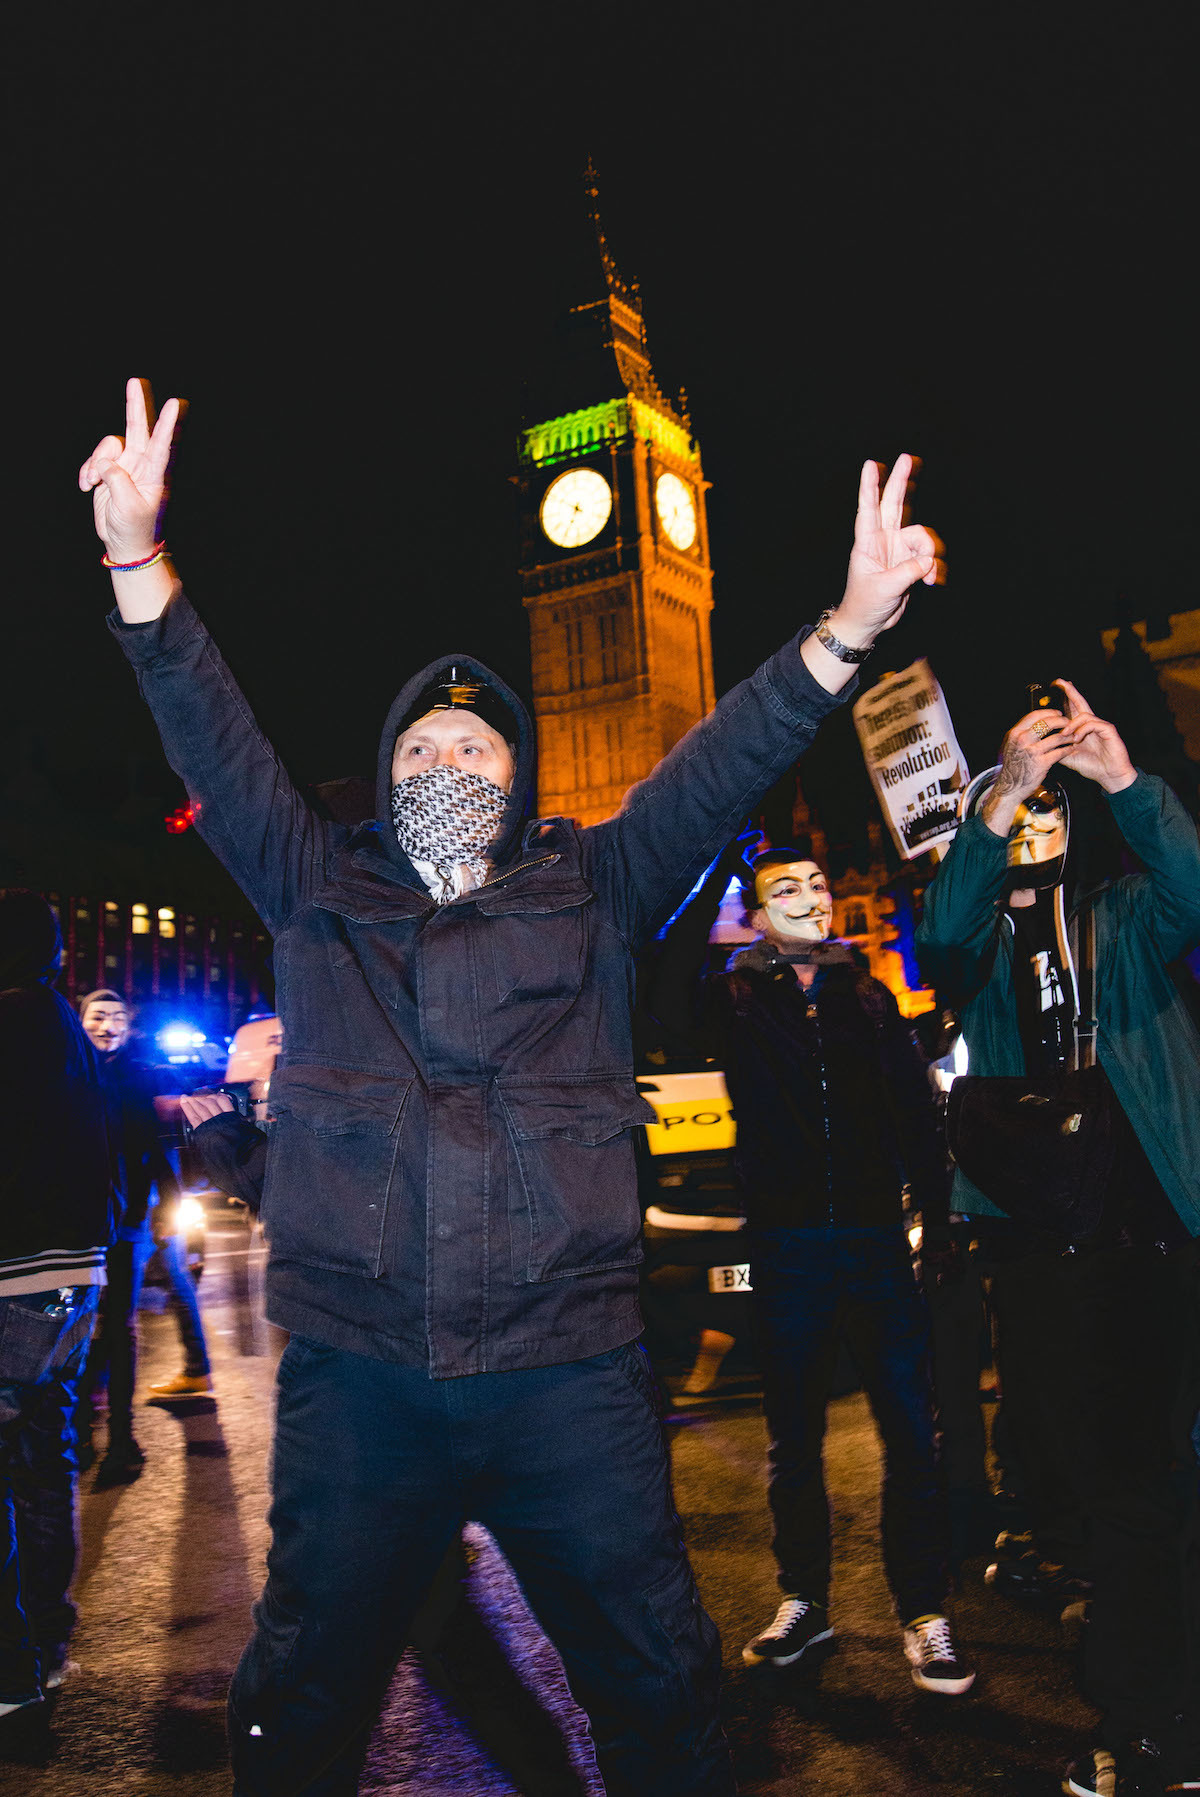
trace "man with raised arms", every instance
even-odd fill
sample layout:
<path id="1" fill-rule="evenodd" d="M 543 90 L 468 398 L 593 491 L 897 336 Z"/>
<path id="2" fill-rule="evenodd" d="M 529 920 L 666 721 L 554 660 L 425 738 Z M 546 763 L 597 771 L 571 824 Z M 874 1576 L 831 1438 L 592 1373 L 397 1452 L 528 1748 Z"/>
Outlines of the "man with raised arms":
<path id="1" fill-rule="evenodd" d="M 855 663 L 903 610 L 911 584 L 940 577 L 939 542 L 903 516 L 911 458 L 899 457 L 881 493 L 876 464 L 865 464 L 846 591 L 835 609 L 730 692 L 600 826 L 526 817 L 536 787 L 532 722 L 511 689 L 469 655 L 447 655 L 402 685 L 381 731 L 375 820 L 352 831 L 317 816 L 290 782 L 157 542 L 177 402 L 150 428 L 142 384 L 129 382 L 125 439 L 105 437 L 81 468 L 118 600 L 112 624 L 197 811 L 198 827 L 272 931 L 285 1048 L 273 1081 L 263 1220 L 271 1244 L 267 1313 L 292 1335 L 279 1367 L 269 1576 L 230 1696 L 231 1737 L 238 1797 L 352 1792 L 380 1697 L 428 1581 L 465 1517 L 483 1522 L 503 1547 L 588 1716 L 609 1793 L 729 1793 L 734 1782 L 716 1708 L 720 1643 L 698 1597 L 673 1510 L 667 1460 L 642 1351 L 637 1300 L 639 1220 L 631 1130 L 651 1113 L 634 1086 L 631 1043 L 632 957 L 849 689 Z"/>

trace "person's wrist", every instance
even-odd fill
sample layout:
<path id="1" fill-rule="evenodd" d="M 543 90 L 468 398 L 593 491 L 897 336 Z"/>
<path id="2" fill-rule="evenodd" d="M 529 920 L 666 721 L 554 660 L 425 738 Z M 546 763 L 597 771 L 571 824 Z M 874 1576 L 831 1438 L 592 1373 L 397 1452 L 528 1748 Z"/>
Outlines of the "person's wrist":
<path id="1" fill-rule="evenodd" d="M 1113 795 L 1128 788 L 1137 780 L 1137 770 L 1130 764 L 1127 770 L 1119 775 L 1111 776 L 1102 776 L 1099 782 L 1107 794 Z"/>
<path id="2" fill-rule="evenodd" d="M 878 629 L 871 623 L 855 616 L 852 610 L 848 609 L 843 602 L 829 613 L 827 620 L 828 628 L 835 637 L 849 648 L 864 649 L 873 645 L 878 635 Z"/>
<path id="3" fill-rule="evenodd" d="M 1007 838 L 1013 824 L 1018 807 L 1023 801 L 1018 797 L 993 800 L 990 804 L 986 801 L 980 806 L 979 815 L 984 824 L 992 834 L 1002 839 Z"/>
<path id="4" fill-rule="evenodd" d="M 159 540 L 152 535 L 145 538 L 138 538 L 127 541 L 116 539 L 103 538 L 104 550 L 111 563 L 118 566 L 146 561 L 155 554 Z"/>

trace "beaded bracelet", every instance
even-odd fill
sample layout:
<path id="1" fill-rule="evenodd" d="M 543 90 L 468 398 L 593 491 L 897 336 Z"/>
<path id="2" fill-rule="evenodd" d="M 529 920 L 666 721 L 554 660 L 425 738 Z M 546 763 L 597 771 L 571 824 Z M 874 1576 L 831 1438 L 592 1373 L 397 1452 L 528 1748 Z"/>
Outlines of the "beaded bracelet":
<path id="1" fill-rule="evenodd" d="M 164 559 L 168 553 L 165 540 L 157 543 L 149 556 L 143 559 L 123 564 L 114 562 L 106 551 L 102 558 L 101 565 L 110 571 L 121 572 L 141 571 L 154 565 Z"/>

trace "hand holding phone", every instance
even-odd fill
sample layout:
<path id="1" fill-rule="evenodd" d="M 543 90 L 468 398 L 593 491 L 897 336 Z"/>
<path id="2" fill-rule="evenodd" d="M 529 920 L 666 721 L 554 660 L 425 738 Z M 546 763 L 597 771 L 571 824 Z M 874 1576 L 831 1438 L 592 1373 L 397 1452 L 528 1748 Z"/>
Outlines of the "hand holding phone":
<path id="1" fill-rule="evenodd" d="M 1053 710 L 1064 716 L 1068 715 L 1068 698 L 1062 687 L 1056 683 L 1047 684 L 1031 683 L 1027 686 L 1028 700 L 1027 711 L 1046 710 Z"/>

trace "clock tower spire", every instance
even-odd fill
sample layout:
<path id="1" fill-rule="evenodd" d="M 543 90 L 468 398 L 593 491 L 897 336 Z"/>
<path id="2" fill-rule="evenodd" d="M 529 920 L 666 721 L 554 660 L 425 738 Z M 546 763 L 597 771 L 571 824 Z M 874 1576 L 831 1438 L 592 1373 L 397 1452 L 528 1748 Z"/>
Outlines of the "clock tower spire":
<path id="1" fill-rule="evenodd" d="M 604 281 L 604 296 L 572 308 L 560 321 L 538 379 L 531 387 L 521 439 L 518 483 L 522 504 L 521 576 L 531 632 L 533 686 L 540 747 L 539 811 L 596 822 L 615 811 L 628 790 L 714 703 L 709 620 L 712 602 L 703 472 L 684 397 L 675 405 L 660 390 L 652 370 L 638 285 L 622 281 L 600 219 L 597 173 L 589 160 L 584 187 Z"/>

